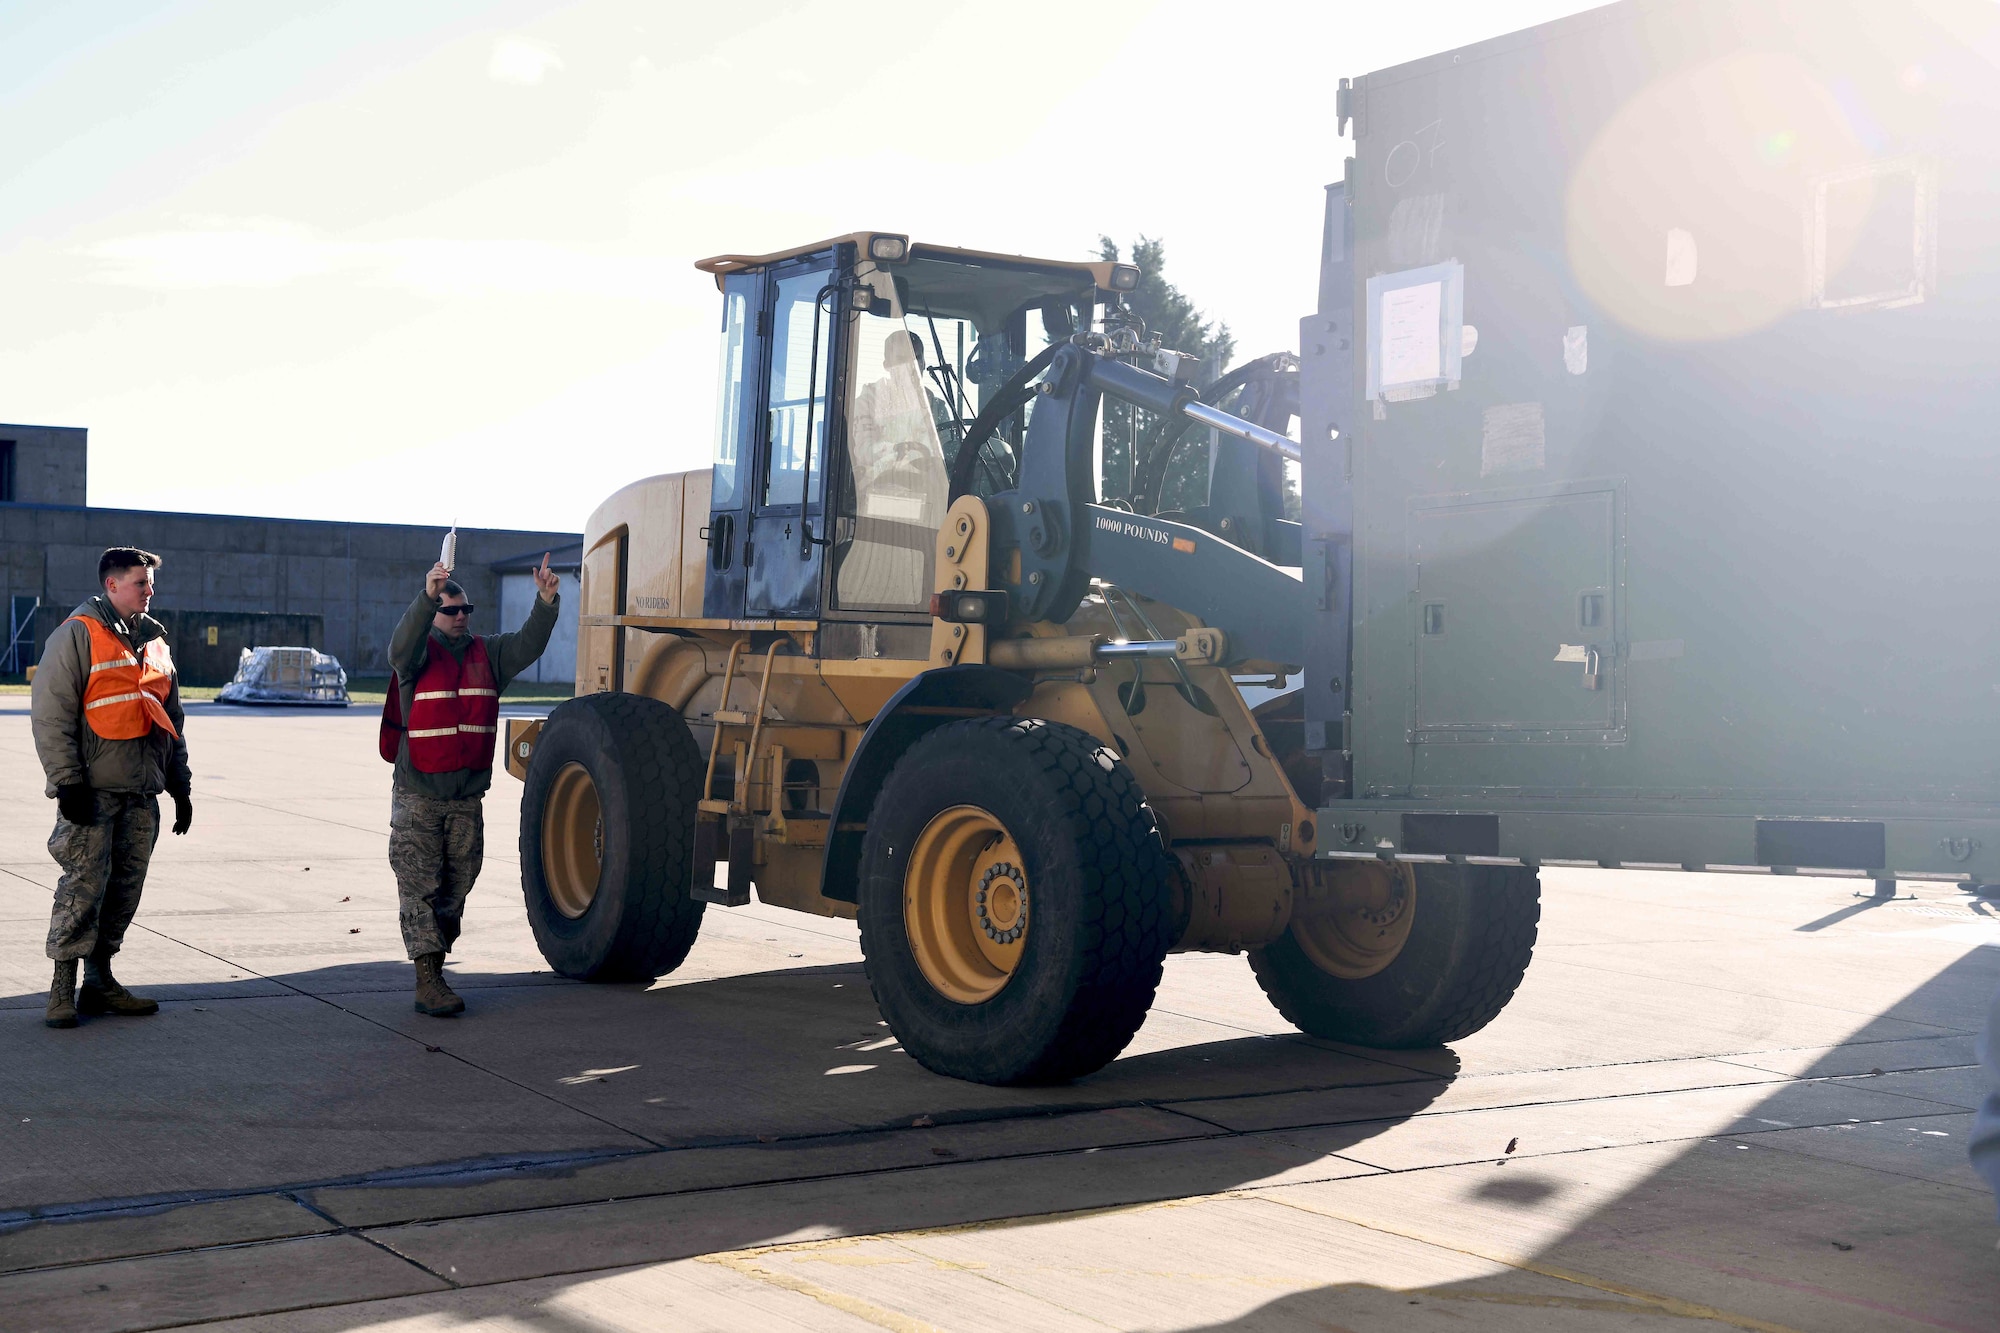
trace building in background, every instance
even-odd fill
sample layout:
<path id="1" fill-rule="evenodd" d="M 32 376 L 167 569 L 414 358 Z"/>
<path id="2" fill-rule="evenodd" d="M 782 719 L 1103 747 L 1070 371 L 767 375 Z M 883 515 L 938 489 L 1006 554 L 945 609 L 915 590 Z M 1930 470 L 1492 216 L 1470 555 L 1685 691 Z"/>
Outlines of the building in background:
<path id="1" fill-rule="evenodd" d="M 0 608 L 5 608 L 9 638 L 0 655 L 0 671 L 19 672 L 39 657 L 42 644 L 74 606 L 97 591 L 97 559 L 109 545 L 132 545 L 157 553 L 164 560 L 154 607 L 176 627 L 177 651 L 192 632 L 202 641 L 188 644 L 190 657 L 234 665 L 237 652 L 263 633 L 295 634 L 317 622 L 320 642 L 276 646 L 310 646 L 337 656 L 352 675 L 387 674 L 387 640 L 439 554 L 444 528 L 97 508 L 86 506 L 87 436 L 83 429 L 0 425 Z M 528 553 L 580 551 L 580 534 L 460 528 L 455 576 L 476 606 L 472 629 L 480 634 L 515 628 L 526 611 L 504 621 L 501 562 L 511 569 Z M 566 650 L 552 644 L 537 679 L 568 681 L 573 673 L 576 605 L 573 554 L 564 586 Z"/>
<path id="2" fill-rule="evenodd" d="M 582 545 L 579 541 L 552 551 L 541 548 L 495 562 L 489 567 L 499 578 L 500 627 L 504 630 L 517 629 L 528 617 L 538 592 L 532 575 L 547 552 L 551 569 L 560 574 L 560 597 L 559 620 L 543 655 L 517 679 L 541 683 L 573 684 L 576 664 Z"/>
<path id="3" fill-rule="evenodd" d="M 0 425 L 0 503 L 31 503 L 78 506 L 86 504 L 87 462 L 87 432 L 84 428 L 22 425 Z"/>

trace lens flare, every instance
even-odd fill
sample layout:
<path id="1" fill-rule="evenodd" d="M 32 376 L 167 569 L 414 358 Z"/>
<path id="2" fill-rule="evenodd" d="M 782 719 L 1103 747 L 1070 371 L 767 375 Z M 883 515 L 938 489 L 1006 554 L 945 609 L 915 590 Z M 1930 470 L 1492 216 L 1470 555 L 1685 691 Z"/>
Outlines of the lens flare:
<path id="1" fill-rule="evenodd" d="M 1616 113 L 1576 163 L 1566 198 L 1567 253 L 1573 272 L 1585 293 L 1616 321 L 1647 335 L 1676 342 L 1734 338 L 1770 324 L 1803 304 L 1807 287 L 1802 239 L 1817 177 L 1868 159 L 1837 99 L 1813 70 L 1793 56 L 1748 50 L 1664 77 L 1638 92 Z"/>

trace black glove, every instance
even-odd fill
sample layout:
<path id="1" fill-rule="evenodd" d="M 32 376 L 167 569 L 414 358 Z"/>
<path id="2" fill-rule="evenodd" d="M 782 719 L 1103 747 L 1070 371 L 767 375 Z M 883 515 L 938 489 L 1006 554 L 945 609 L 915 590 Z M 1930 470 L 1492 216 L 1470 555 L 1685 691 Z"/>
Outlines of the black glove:
<path id="1" fill-rule="evenodd" d="M 193 815 L 190 794 L 186 792 L 174 792 L 169 794 L 174 804 L 175 816 L 172 831 L 175 835 L 183 835 L 187 833 L 191 825 Z"/>
<path id="2" fill-rule="evenodd" d="M 94 821 L 95 809 L 93 793 L 87 782 L 58 786 L 57 798 L 61 818 L 75 825 L 88 825 Z"/>

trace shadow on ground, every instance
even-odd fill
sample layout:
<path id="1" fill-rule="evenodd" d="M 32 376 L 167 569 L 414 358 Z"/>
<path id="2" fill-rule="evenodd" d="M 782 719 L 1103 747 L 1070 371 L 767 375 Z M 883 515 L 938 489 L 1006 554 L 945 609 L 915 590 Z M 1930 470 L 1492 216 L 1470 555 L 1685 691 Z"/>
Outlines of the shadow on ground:
<path id="1" fill-rule="evenodd" d="M 1339 1186 L 1328 1212 L 1367 1230 L 1426 1240 L 1494 1260 L 1494 1277 L 1407 1291 L 1349 1283 L 1286 1296 L 1200 1333 L 1269 1333 L 1415 1320 L 1418 1311 L 1479 1322 L 1508 1307 L 1537 1309 L 1541 1327 L 1587 1329 L 1620 1312 L 1767 1330 L 1908 1327 L 1992 1333 L 2000 1305 L 2000 1255 L 1996 1255 L 1995 1204 L 1965 1161 L 1967 1134 L 1979 1076 L 1971 1066 L 1971 1035 L 2000 976 L 2000 950 L 1979 948 L 1892 1006 L 1962 1013 L 1967 1028 L 1957 1036 L 1912 1042 L 1903 1024 L 1865 1023 L 1845 1043 L 1799 1065 L 1798 1078 L 1917 1097 L 1967 1113 L 1796 1126 L 1799 1084 L 1786 1084 L 1748 1117 L 1748 1127 L 1693 1141 L 1634 1186 L 1578 1211 L 1590 1170 L 1561 1156 L 1470 1165 Z M 1566 1290 L 1535 1289 L 1529 1277 L 1553 1279 Z"/>
<path id="2" fill-rule="evenodd" d="M 1505 1307 L 1541 1326 L 1588 1328 L 1631 1314 L 1762 1328 L 1988 1328 L 2000 1297 L 1989 1200 L 1963 1163 L 1972 1024 L 2000 975 L 2000 949 L 1969 953 L 1831 1050 L 1727 1058 L 1789 1078 L 1708 1138 L 1612 1147 L 1527 1141 L 1513 1157 L 1441 1153 L 1434 1165 L 1382 1174 L 1371 1147 L 1454 1089 L 1452 1053 L 1361 1052 L 1295 1036 L 1196 1043 L 1136 1055 L 1065 1088 L 990 1089 L 934 1077 L 900 1054 L 881 1026 L 859 966 L 813 967 L 646 988 L 577 986 L 534 975 L 464 977 L 473 1017 L 444 1023 L 410 1014 L 400 964 L 358 964 L 245 982 L 235 998 L 163 990 L 161 1018 L 44 1034 L 32 1012 L 6 1011 L 5 1107 L 51 1130 L 4 1152 L 0 1221 L 0 1298 L 23 1327 L 151 1327 L 309 1308 L 314 1329 L 360 1328 L 383 1315 L 369 1300 L 540 1278 L 578 1284 L 608 1270 L 824 1237 L 916 1232 L 1207 1196 L 1273 1184 L 1353 1236 L 1353 1253 L 1402 1244 L 1487 1262 L 1489 1277 L 1406 1290 L 1349 1282 L 1287 1296 L 1212 1329 L 1238 1331 L 1400 1325 L 1419 1313 L 1484 1322 Z M 512 1325 L 563 1333 L 597 1326 L 542 1302 L 507 1309 Z M 1911 1038 L 1909 1013 L 1929 1014 L 1938 1036 Z"/>
<path id="3" fill-rule="evenodd" d="M 1204 1042 L 1133 1056 L 1073 1085 L 1006 1090 L 956 1082 L 923 1071 L 886 1036 L 859 965 L 816 967 L 646 988 L 572 985 L 541 976 L 461 976 L 473 1013 L 448 1023 L 411 1014 L 401 964 L 357 964 L 215 986 L 157 988 L 162 1015 L 49 1032 L 31 1007 L 0 1010 L 9 1056 L 0 1084 L 7 1119 L 0 1177 L 0 1306 L 46 1311 L 49 1327 L 140 1327 L 674 1259 L 801 1237 L 909 1230 L 1212 1194 L 1294 1172 L 1335 1176 L 1368 1170 L 1336 1156 L 1426 1107 L 1453 1082 L 1452 1062 L 1423 1071 L 1297 1036 Z M 1324 1107 L 1303 1130 L 1234 1134 L 1203 1115 L 1204 1107 L 1277 1095 Z M 258 1255 L 254 1292 L 225 1277 L 230 1264 Z M 299 1249 L 295 1270 L 273 1250 Z"/>

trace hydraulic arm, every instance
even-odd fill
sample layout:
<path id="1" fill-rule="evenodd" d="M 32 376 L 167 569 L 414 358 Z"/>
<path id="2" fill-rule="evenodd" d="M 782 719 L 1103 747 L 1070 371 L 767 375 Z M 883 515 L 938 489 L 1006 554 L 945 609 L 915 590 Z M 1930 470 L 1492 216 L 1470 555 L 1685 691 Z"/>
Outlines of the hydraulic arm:
<path id="1" fill-rule="evenodd" d="M 1295 459 L 1299 445 L 1276 432 L 1203 403 L 1193 386 L 1070 343 L 1056 348 L 1027 429 L 1017 487 L 990 497 L 997 576 L 1018 619 L 1063 622 L 1074 612 L 1095 578 L 1174 606 L 1226 632 L 1229 658 L 1297 665 L 1303 661 L 1301 582 L 1295 574 L 1196 526 L 1097 505 L 1093 464 L 1097 415 L 1105 394 L 1161 416 L 1180 416 Z"/>

